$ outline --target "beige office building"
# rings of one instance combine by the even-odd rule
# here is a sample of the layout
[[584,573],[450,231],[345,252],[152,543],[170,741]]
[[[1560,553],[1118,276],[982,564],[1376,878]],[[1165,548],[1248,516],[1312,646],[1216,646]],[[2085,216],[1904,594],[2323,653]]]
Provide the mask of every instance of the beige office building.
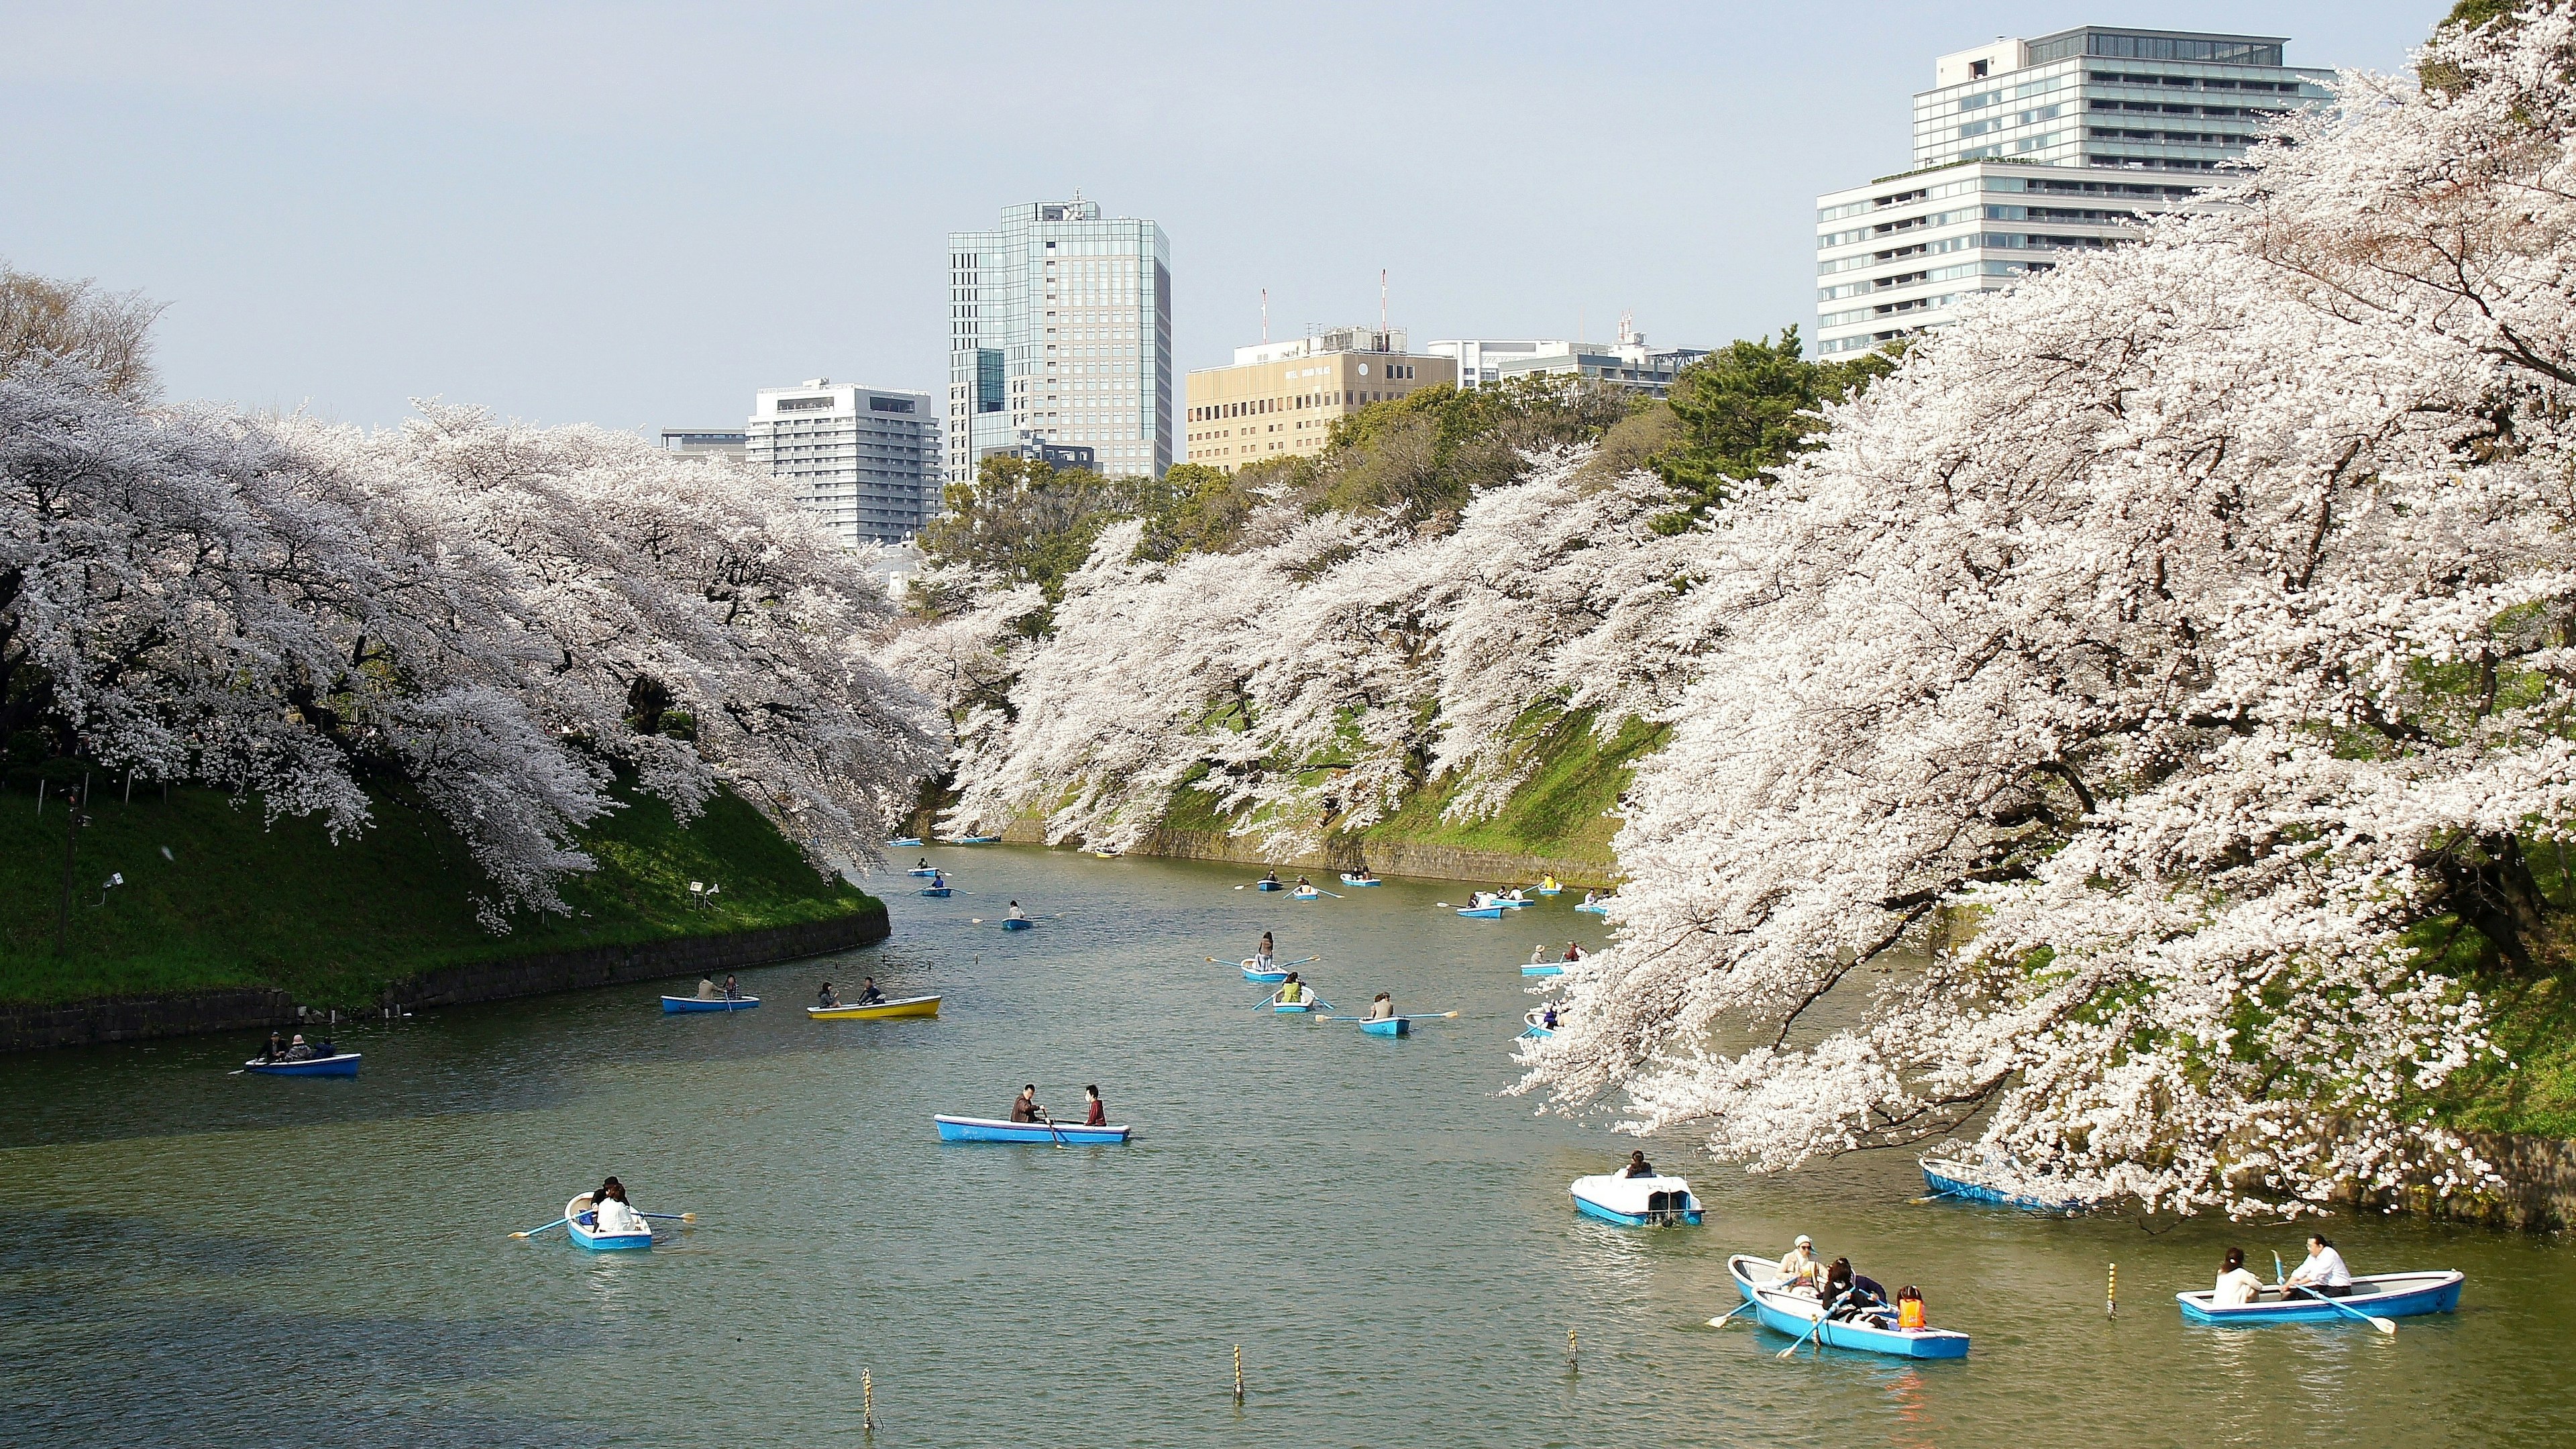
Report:
[[1453,358],[1408,353],[1405,331],[1349,327],[1289,341],[1237,348],[1233,365],[1192,371],[1185,378],[1186,460],[1231,470],[1262,459],[1319,453],[1333,421],[1372,403],[1396,399],[1426,387],[1455,383],[1457,364]]

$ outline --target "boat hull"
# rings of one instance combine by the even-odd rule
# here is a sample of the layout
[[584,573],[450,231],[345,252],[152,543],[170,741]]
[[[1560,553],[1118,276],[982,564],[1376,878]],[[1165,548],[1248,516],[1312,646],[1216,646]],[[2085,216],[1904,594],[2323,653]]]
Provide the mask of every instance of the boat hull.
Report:
[[1264,880],[1255,882],[1253,887],[1260,892],[1273,892],[1282,890],[1286,888],[1285,884],[1281,882]]
[[1341,883],[1349,887],[1360,888],[1381,886],[1383,881],[1376,878],[1356,878],[1348,874],[1344,874],[1340,876]]
[[940,842],[947,845],[966,846],[999,843],[1002,837],[988,835],[951,838]]
[[1541,886],[1533,888],[1534,894],[1544,897],[1553,897],[1562,893],[1562,887],[1555,887]]
[[1029,1124],[942,1114],[934,1117],[941,1140],[953,1142],[992,1142],[1026,1144],[1048,1144],[1060,1140],[1069,1145],[1107,1145],[1128,1142],[1132,1129],[1125,1125],[1085,1126],[1062,1124]]
[[2324,1301],[2303,1297],[2224,1308],[2213,1306],[2210,1291],[2177,1293],[2177,1301],[2185,1322],[2215,1326],[2256,1326],[2284,1323],[2353,1323],[2355,1318],[2331,1305],[2340,1304],[2360,1314],[2391,1318],[2450,1312],[2457,1308],[2466,1275],[2458,1270],[2356,1276],[2353,1295]]
[[1606,916],[1606,906],[1598,904],[1578,904],[1573,908],[1578,912]]
[[663,1013],[671,1014],[741,1010],[756,1008],[760,1005],[760,997],[704,999],[692,997],[663,996],[661,1000]]
[[1965,1165],[1933,1159],[1919,1159],[1918,1164],[1931,1195],[1964,1201],[2036,1212],[2071,1214],[2082,1212],[2086,1205],[2074,1199],[2054,1200],[2009,1193],[1977,1182]]
[[1541,977],[1563,975],[1564,967],[1560,964],[1535,964],[1522,966],[1520,973],[1527,977]]
[[1006,919],[1000,922],[1001,929],[1008,931],[1023,931],[1032,929],[1034,923],[1030,921],[1021,919]]
[[1621,1226],[1701,1225],[1704,1221],[1704,1208],[1683,1179],[1663,1177],[1629,1179],[1612,1174],[1576,1179],[1569,1189],[1577,1207],[1584,1214]]
[[861,1020],[937,1017],[942,997],[937,994],[919,997],[891,1000],[869,1004],[806,1008],[809,1018],[820,1020]]
[[[1829,1321],[1815,1334],[1818,1341],[1828,1346],[1904,1358],[1931,1359],[1965,1358],[1970,1348],[1969,1335],[1937,1329],[1911,1330],[1883,1329],[1852,1321]],[[1728,1268],[1742,1298],[1753,1305],[1753,1311],[1766,1328],[1791,1337],[1806,1338],[1824,1311],[1814,1299],[1756,1286],[1750,1275],[1757,1270],[1767,1275],[1775,1269],[1774,1260],[1741,1253],[1730,1258]]]
[[1247,964],[1242,968],[1244,980],[1253,983],[1283,983],[1289,973],[1285,968],[1259,969]]
[[922,888],[918,891],[919,897],[945,899],[951,897],[953,888],[944,886]]
[[905,873],[910,877],[928,879],[934,878],[940,873],[939,868],[913,868]]
[[1455,913],[1463,918],[1486,920],[1500,920],[1503,914],[1503,908],[1497,906],[1481,907],[1457,908]]
[[362,1053],[338,1053],[332,1057],[290,1061],[265,1062],[255,1058],[247,1062],[243,1070],[253,1074],[280,1076],[321,1077],[356,1077]]
[[590,1206],[590,1194],[583,1194],[568,1202],[565,1212],[567,1236],[575,1246],[591,1251],[619,1251],[649,1249],[654,1246],[654,1238],[648,1227],[645,1232],[628,1234],[603,1234],[587,1229],[578,1218]]
[[902,837],[889,840],[886,845],[891,848],[920,848],[924,842],[918,837]]
[[1410,1034],[1409,1021],[1402,1017],[1360,1022],[1362,1031],[1367,1034],[1386,1037],[1404,1037]]
[[1291,891],[1290,896],[1293,902],[1312,902],[1321,899],[1320,893],[1311,891]]

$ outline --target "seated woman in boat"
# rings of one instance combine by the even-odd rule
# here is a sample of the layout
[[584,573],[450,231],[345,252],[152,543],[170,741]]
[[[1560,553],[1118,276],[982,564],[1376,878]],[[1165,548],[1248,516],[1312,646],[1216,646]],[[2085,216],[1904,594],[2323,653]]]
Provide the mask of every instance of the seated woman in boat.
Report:
[[1928,1327],[1927,1311],[1919,1289],[1910,1284],[1899,1290],[1895,1303],[1897,1316],[1896,1328],[1907,1331],[1921,1331]]
[[1820,1298],[1826,1305],[1829,1318],[1847,1321],[1874,1315],[1886,1308],[1885,1290],[1881,1284],[1855,1272],[1846,1258],[1837,1258],[1827,1270]]
[[1264,876],[1260,878],[1261,882],[1275,885],[1280,883],[1275,868],[1266,870]]
[[1569,941],[1562,959],[1564,963],[1577,963],[1583,959],[1584,954],[1578,943]]
[[702,977],[697,989],[696,999],[703,1001],[711,1001],[719,999],[717,989],[711,978]]
[[592,1213],[596,1231],[604,1235],[626,1235],[647,1233],[651,1230],[645,1220],[631,1206],[627,1199],[626,1188],[612,1175],[592,1198]]
[[841,1003],[831,983],[826,980],[822,985],[817,997],[817,1006],[824,1008],[840,1007]]
[[1015,900],[1011,900],[1008,909],[1009,919],[1016,920],[1027,920],[1026,914],[1020,904]]
[[1288,973],[1274,997],[1275,1004],[1289,1005],[1304,1004],[1307,999],[1307,989],[1296,972]]
[[2329,1239],[2313,1233],[2307,1237],[2307,1258],[2289,1273],[2285,1281],[2285,1297],[2304,1296],[2287,1290],[2305,1289],[2326,1297],[2347,1297],[2353,1292],[2353,1279],[2342,1257]]
[[2244,1254],[2241,1248],[2230,1247],[2226,1252],[2221,1273],[2216,1280],[2211,1305],[2222,1308],[2246,1306],[2256,1301],[2264,1286],[2259,1278],[2244,1267]]
[[281,1059],[285,1061],[301,1061],[314,1059],[319,1055],[312,1046],[308,1045],[301,1034],[294,1034]]
[[727,1000],[741,1000],[741,994],[737,976],[729,974],[721,990],[722,997]]
[[1101,1126],[1106,1125],[1105,1103],[1096,1084],[1090,1084],[1085,1086],[1086,1102],[1085,1126]]
[[1044,1115],[1042,1108],[1035,1098],[1035,1084],[1028,1084],[1010,1106],[1009,1121],[1016,1123],[1030,1123],[1042,1120]]
[[885,999],[871,977],[865,977],[855,1004],[866,1005],[882,1003]]
[[1396,1014],[1390,993],[1380,992],[1372,1001],[1365,1019],[1372,1021],[1392,1019]]
[[1626,1178],[1647,1178],[1657,1176],[1656,1171],[1640,1149],[1632,1151],[1629,1161],[1614,1175]]
[[1812,1239],[1803,1233],[1795,1238],[1791,1252],[1780,1261],[1773,1284],[1796,1291],[1815,1292],[1821,1282],[1822,1266],[1814,1254]]
[[1580,904],[1584,906],[1590,906],[1596,904],[1596,896],[1592,890],[1587,889]]

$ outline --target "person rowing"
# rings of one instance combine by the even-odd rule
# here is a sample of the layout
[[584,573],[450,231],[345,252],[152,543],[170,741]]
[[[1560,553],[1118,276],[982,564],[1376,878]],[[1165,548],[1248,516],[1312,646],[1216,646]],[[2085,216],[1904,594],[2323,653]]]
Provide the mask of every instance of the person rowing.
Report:
[[1558,1028],[1560,1019],[1557,1008],[1553,1004],[1542,1007],[1541,1024],[1543,1028],[1551,1032]]
[[1354,882],[1369,882],[1377,879],[1375,873],[1363,864],[1353,875]]
[[925,855],[918,860],[915,869],[934,869]]
[[1856,1272],[1846,1258],[1837,1258],[1827,1270],[1823,1289],[1819,1296],[1830,1318],[1849,1321],[1886,1310],[1886,1294],[1882,1285]]
[[1036,1100],[1034,1084],[1027,1084],[1011,1105],[1009,1112],[1009,1121],[1016,1124],[1036,1123],[1045,1120],[1044,1110]]
[[1656,1171],[1640,1149],[1632,1151],[1630,1159],[1615,1175],[1626,1178],[1649,1178],[1657,1176]]
[[1795,1237],[1791,1252],[1783,1257],[1777,1268],[1773,1286],[1814,1294],[1822,1279],[1822,1267],[1813,1251],[1813,1240],[1804,1233]]
[[2313,1232],[2306,1239],[2308,1257],[2299,1266],[2291,1270],[2283,1285],[2282,1297],[2287,1298],[2305,1296],[2300,1290],[2331,1298],[2349,1296],[2353,1290],[2353,1279],[2342,1257],[2330,1240]]
[[1560,884],[1552,874],[1543,874],[1540,889],[1544,891],[1556,891],[1562,888]]
[[1272,933],[1264,931],[1251,964],[1256,971],[1267,972],[1274,968],[1275,948]]
[[1017,921],[1025,921],[1027,917],[1022,907],[1016,900],[1012,900],[1008,907],[1008,918]]
[[854,1005],[867,1005],[880,1004],[886,1000],[871,976],[863,979],[863,983]]
[[624,1236],[650,1233],[649,1225],[628,1201],[626,1190],[618,1178],[611,1174],[596,1192],[590,1194],[591,1208],[584,1216],[591,1220],[586,1224],[601,1236]]
[[946,888],[944,874],[942,870],[935,869],[931,878],[931,889],[941,889]]
[[272,1030],[259,1059],[264,1062],[273,1063],[283,1059],[288,1046],[286,1039],[281,1032]]
[[830,981],[824,981],[818,993],[817,1002],[819,1007],[827,1009],[840,1007],[841,1003]]
[[1389,992],[1379,992],[1371,1003],[1365,1020],[1372,1021],[1391,1020],[1397,1015]]
[[1312,884],[1306,876],[1300,875],[1296,880],[1294,884],[1296,890],[1303,891],[1314,890]]
[[1267,870],[1261,879],[1261,883],[1276,886],[1281,883],[1274,867]]
[[737,977],[730,973],[721,989],[724,1000],[732,1001],[741,1000],[742,996]]
[[696,999],[703,1001],[714,1001],[719,999],[717,988],[711,978],[703,977],[697,987]]
[[1597,903],[1595,893],[1591,890],[1587,889],[1580,904],[1582,906],[1591,906]]
[[1273,1004],[1284,1006],[1309,1004],[1309,993],[1297,972],[1288,973],[1273,999]]
[[1584,959],[1584,954],[1578,943],[1569,941],[1562,959],[1564,963],[1577,963]]

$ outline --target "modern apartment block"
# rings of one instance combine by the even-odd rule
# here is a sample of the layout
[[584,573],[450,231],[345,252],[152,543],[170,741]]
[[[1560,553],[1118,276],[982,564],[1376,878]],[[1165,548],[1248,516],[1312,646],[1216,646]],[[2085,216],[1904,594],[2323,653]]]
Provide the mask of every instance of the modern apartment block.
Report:
[[2284,65],[2284,38],[2086,26],[2030,40],[2006,38],[1936,60],[1935,86],[1913,97],[1913,170],[1818,198],[1818,324],[1810,351],[1822,355],[1860,351],[1950,320],[1963,296],[2010,286],[2066,253],[2117,245],[2141,217],[2182,207],[2251,145],[2267,122],[2293,107],[2326,99],[2332,71]]
[[1399,398],[1422,388],[1456,382],[1454,359],[1408,352],[1405,330],[1353,326],[1329,329],[1300,339],[1237,348],[1232,366],[1192,370],[1186,377],[1187,461],[1233,470],[1253,461],[1319,452],[1332,422],[1372,403]]
[[1680,370],[1707,354],[1707,349],[1655,347],[1623,317],[1617,343],[1591,343],[1568,340],[1512,339],[1441,340],[1427,344],[1426,353],[1454,360],[1461,387],[1487,386],[1518,376],[1579,376],[1662,397]]
[[1069,201],[1025,203],[1006,208],[995,230],[950,233],[950,365],[945,475],[950,483],[972,482],[982,458],[1051,445],[1087,448],[1107,475],[1160,475],[1175,460],[1168,239],[1153,220],[1103,217],[1101,207],[1078,196]]
[[821,516],[846,543],[899,542],[918,531],[938,510],[941,427],[935,397],[926,393],[835,384],[818,377],[795,387],[759,390],[745,433],[748,463],[789,481],[799,502]]
[[708,427],[704,428],[665,428],[660,435],[663,445],[669,451],[688,456],[720,456],[743,462],[747,457],[748,432],[739,428]]

